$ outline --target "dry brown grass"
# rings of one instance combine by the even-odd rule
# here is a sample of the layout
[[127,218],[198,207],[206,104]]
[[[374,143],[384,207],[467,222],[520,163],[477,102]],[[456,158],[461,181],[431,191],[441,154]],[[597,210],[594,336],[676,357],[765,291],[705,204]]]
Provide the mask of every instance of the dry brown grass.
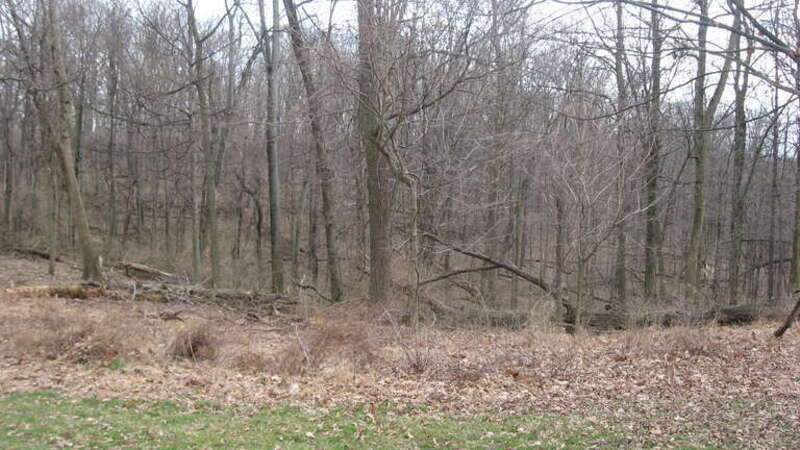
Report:
[[269,357],[265,353],[254,348],[243,348],[233,353],[231,357],[230,366],[234,369],[240,372],[250,374],[257,374],[269,371],[270,367],[272,366],[272,362]]
[[277,353],[272,360],[271,370],[277,373],[296,375],[319,369],[326,363],[335,364],[344,360],[348,361],[357,370],[362,369],[378,359],[378,344],[382,339],[374,334],[375,328],[369,322],[350,320],[330,320],[323,318],[318,318],[311,321],[311,326],[304,330],[296,330],[294,334],[294,340]]
[[167,355],[175,359],[189,359],[195,361],[215,360],[219,354],[220,342],[218,336],[219,330],[214,330],[209,322],[205,321],[191,321],[179,327],[173,335],[167,348]]
[[81,306],[54,299],[31,299],[19,307],[6,309],[0,318],[0,337],[7,341],[9,353],[19,356],[36,356],[51,360],[60,359],[78,363],[91,363],[108,364],[120,357],[134,358],[143,356],[148,338],[144,333],[112,307],[94,306],[90,309]]

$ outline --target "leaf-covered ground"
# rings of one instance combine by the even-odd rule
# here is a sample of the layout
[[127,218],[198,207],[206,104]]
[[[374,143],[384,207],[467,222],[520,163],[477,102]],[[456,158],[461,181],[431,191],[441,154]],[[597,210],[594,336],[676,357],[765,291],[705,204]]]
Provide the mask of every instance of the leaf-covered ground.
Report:
[[[202,413],[220,434],[241,428],[244,440],[262,415],[287,414],[302,434],[300,440],[277,445],[336,446],[333,441],[303,441],[306,432],[345,440],[336,430],[346,422],[365,423],[380,416],[390,424],[400,423],[415,436],[436,436],[418,440],[399,438],[391,446],[571,446],[800,448],[800,329],[792,328],[782,340],[772,339],[773,322],[744,327],[651,329],[597,336],[570,336],[554,330],[497,331],[425,329],[416,335],[403,328],[352,317],[339,320],[334,313],[292,322],[286,318],[266,317],[256,323],[226,309],[185,305],[187,322],[161,320],[159,313],[176,306],[122,300],[96,299],[21,298],[0,294],[0,393],[5,393],[0,403],[0,447],[26,447],[24,428],[45,429],[47,414],[81,419],[66,419],[64,428],[102,419],[134,436],[149,418],[137,414],[150,408],[175,408],[176,417]],[[199,322],[217,338],[212,359],[195,361],[170,358],[169,349],[174,337]],[[188,432],[195,423],[166,420],[159,428],[172,437]],[[397,427],[368,426],[376,435]],[[298,436],[292,430],[272,429],[276,435]],[[157,436],[147,445],[171,445]],[[110,442],[136,446],[130,441],[116,441],[109,430]],[[381,446],[379,441],[363,441],[363,447]],[[53,392],[55,396],[19,394]],[[102,434],[94,423],[85,426]],[[36,441],[49,448],[54,442]]]

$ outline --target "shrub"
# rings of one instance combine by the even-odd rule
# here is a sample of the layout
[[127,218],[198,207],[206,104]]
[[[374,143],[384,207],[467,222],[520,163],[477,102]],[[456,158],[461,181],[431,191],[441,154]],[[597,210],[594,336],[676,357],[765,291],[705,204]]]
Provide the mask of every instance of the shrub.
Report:
[[366,322],[341,320],[343,321],[329,320],[331,321],[318,321],[319,325],[302,331],[296,331],[294,341],[277,353],[273,361],[272,368],[277,372],[285,374],[296,375],[320,368],[322,364],[336,357],[347,359],[353,363],[354,368],[362,368],[376,359],[377,355],[375,341],[370,335],[370,327]]
[[194,361],[207,360],[215,360],[218,354],[219,342],[208,322],[191,322],[180,327],[175,333],[167,348],[167,355],[176,359],[190,359]]

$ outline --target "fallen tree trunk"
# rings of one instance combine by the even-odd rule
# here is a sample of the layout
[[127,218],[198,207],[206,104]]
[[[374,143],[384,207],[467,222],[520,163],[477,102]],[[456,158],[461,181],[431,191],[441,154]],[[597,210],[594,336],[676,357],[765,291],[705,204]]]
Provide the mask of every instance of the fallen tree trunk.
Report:
[[[42,259],[49,260],[51,256],[49,252],[35,249],[23,248],[12,248],[12,251],[20,254]],[[63,262],[63,258],[57,257],[55,259],[56,262]]]
[[738,325],[749,324],[757,320],[760,316],[761,312],[761,308],[755,305],[742,305],[740,306],[728,307],[719,309],[715,315],[717,324],[722,325]]
[[103,297],[119,300],[126,300],[159,303],[209,303],[248,311],[259,310],[265,314],[284,313],[293,313],[298,303],[296,299],[280,294],[266,294],[250,291],[227,289],[212,290],[198,287],[164,283],[116,283],[106,286],[101,286],[93,283],[54,285],[24,286],[5,289],[5,293],[21,297],[54,297],[80,299]]
[[170,273],[142,264],[130,262],[120,262],[114,265],[117,269],[124,270],[126,276],[130,278],[145,279],[160,279],[164,280],[176,278],[174,274]]
[[461,322],[476,323],[482,323],[488,326],[495,327],[513,329],[520,329],[525,325],[530,315],[526,312],[487,310],[472,308],[467,308],[459,309],[451,307],[433,299],[427,298],[421,300],[428,305],[435,314],[456,319]]
[[286,312],[292,312],[298,303],[297,299],[281,294],[263,293],[252,291],[229,289],[211,289],[195,286],[189,286],[170,283],[144,283],[140,282],[125,286],[124,284],[116,285],[114,289],[126,291],[137,296],[143,296],[151,301],[155,298],[159,298],[161,302],[168,303],[194,302],[211,303],[244,310],[265,309],[265,313]]
[[50,285],[22,286],[6,289],[5,293],[24,298],[41,297],[52,297],[84,299],[103,296],[106,292],[104,288],[93,284],[66,284],[62,285]]

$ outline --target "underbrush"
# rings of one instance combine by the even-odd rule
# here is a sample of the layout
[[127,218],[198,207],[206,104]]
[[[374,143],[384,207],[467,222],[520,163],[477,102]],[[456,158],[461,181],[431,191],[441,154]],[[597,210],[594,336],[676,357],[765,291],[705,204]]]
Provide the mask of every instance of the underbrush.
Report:
[[330,365],[345,362],[351,365],[352,370],[362,370],[378,359],[381,336],[374,334],[374,327],[365,322],[351,320],[336,321],[324,320],[313,321],[311,327],[302,331],[295,328],[292,341],[274,356],[271,369],[277,373],[292,375],[298,375],[322,368],[326,364]]
[[620,334],[620,340],[623,350],[631,356],[648,356],[677,355],[693,357],[719,357],[724,354],[727,344],[719,337],[719,327],[713,326],[694,327],[688,326],[665,328],[655,326],[636,330],[629,330]]
[[218,355],[220,342],[217,330],[213,330],[210,324],[205,321],[192,321],[180,327],[174,334],[167,348],[167,354],[173,358],[178,359],[189,359],[194,361],[207,360],[214,360]]
[[386,313],[378,314],[368,306],[358,304],[307,312],[308,318],[266,333],[251,328],[239,317],[204,309],[188,313],[185,321],[163,321],[159,317],[157,305],[136,306],[132,303],[31,298],[7,300],[0,310],[0,352],[17,357],[38,358],[109,367],[118,360],[156,365],[182,361],[229,369],[249,375],[310,376],[323,374],[344,379],[358,373],[392,372],[441,380],[473,382],[498,374],[515,375],[541,366],[541,377],[567,372],[581,365],[581,355],[599,351],[623,354],[626,359],[659,357],[673,355],[694,358],[720,358],[728,354],[728,343],[717,326],[661,328],[657,326],[597,336],[582,334],[571,336],[547,324],[518,331],[495,329],[449,330],[426,327],[415,330],[399,324]]
[[149,337],[139,327],[112,308],[95,305],[91,308],[86,308],[79,305],[71,305],[59,299],[30,299],[24,308],[5,309],[0,315],[0,335],[7,344],[6,350],[9,354],[20,357],[39,357],[51,360],[59,359],[75,363],[96,363],[106,366],[119,358],[143,358]]

